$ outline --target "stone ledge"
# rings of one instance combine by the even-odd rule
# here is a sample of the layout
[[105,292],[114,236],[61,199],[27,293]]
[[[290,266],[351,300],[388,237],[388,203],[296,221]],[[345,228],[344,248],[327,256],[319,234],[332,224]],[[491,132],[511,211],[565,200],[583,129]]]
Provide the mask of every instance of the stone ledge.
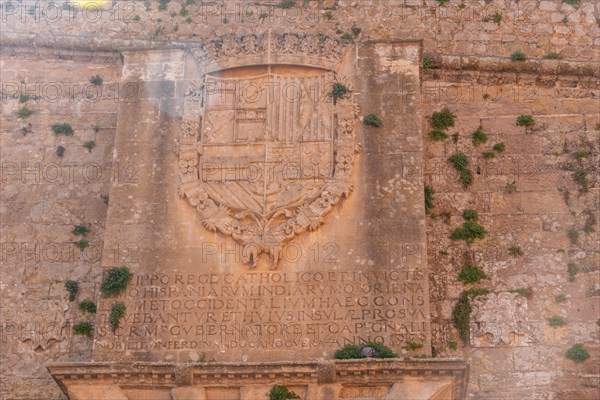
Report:
[[275,384],[283,382],[287,384],[311,386],[326,385],[356,386],[365,385],[383,385],[391,386],[416,380],[424,383],[433,382],[446,382],[451,385],[452,399],[464,399],[466,395],[469,370],[465,361],[457,359],[390,359],[338,360],[299,362],[235,363],[219,363],[185,364],[142,362],[124,363],[115,362],[83,363],[48,363],[47,368],[64,393],[68,395],[70,387],[115,387],[123,389],[134,388],[138,389],[158,387],[171,389],[188,387],[207,388],[225,388]]

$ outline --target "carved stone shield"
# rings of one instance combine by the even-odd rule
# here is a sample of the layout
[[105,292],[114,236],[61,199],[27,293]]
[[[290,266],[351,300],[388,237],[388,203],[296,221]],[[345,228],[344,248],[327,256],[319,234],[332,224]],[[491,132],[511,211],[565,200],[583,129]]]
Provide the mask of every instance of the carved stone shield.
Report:
[[181,133],[180,164],[182,183],[180,195],[188,198],[201,217],[206,228],[229,235],[244,246],[242,252],[243,259],[253,267],[262,253],[270,254],[271,268],[276,268],[285,244],[304,231],[317,229],[324,221],[324,217],[341,198],[348,195],[352,188],[350,176],[356,150],[354,130],[354,107],[350,97],[334,102],[330,94],[337,76],[332,72],[308,68],[306,75],[273,73],[267,68],[264,73],[229,77],[208,74],[199,82],[193,82],[187,92],[185,107],[200,110],[197,118],[187,119],[185,110]]

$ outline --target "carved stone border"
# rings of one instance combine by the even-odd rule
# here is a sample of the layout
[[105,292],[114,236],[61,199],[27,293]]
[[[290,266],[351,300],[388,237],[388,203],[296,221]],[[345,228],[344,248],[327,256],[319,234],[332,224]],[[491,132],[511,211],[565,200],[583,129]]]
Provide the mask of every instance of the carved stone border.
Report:
[[465,361],[457,359],[366,359],[364,360],[337,360],[314,362],[227,363],[184,364],[139,362],[127,364],[121,363],[53,363],[47,365],[47,369],[66,395],[70,386],[76,385],[97,386],[114,386],[124,389],[132,388],[145,389],[155,388],[172,389],[180,387],[212,388],[219,387],[238,387],[252,385],[267,385],[282,381],[289,385],[321,385],[336,384],[347,386],[400,383],[407,379],[421,378],[424,382],[445,380],[452,383],[452,399],[466,399],[469,369]]

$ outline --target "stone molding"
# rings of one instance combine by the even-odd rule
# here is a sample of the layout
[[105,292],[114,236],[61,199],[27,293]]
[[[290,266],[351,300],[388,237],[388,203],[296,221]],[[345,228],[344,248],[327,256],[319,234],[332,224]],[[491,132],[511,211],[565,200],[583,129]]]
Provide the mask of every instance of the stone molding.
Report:
[[451,399],[462,399],[466,398],[469,369],[465,361],[457,359],[367,359],[363,360],[339,360],[299,362],[243,363],[219,363],[187,364],[141,362],[127,363],[102,362],[98,363],[52,363],[47,365],[48,371],[67,396],[71,387],[83,388],[105,387],[140,390],[158,388],[169,390],[180,388],[228,388],[279,384],[312,386],[317,385],[336,385],[344,387],[374,386],[381,385],[394,386],[398,384],[419,382],[424,384],[431,383],[441,383],[451,386]]

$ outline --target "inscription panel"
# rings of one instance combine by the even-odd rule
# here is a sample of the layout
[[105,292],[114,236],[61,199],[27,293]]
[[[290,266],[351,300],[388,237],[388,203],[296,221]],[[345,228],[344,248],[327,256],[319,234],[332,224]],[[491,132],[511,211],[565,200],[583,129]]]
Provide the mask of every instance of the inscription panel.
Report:
[[[299,349],[325,351],[330,354],[344,344],[377,341],[398,349],[408,342],[425,343],[429,329],[428,317],[424,309],[427,293],[424,272],[415,269],[387,270],[372,270],[305,272],[270,272],[171,274],[137,275],[122,299],[128,310],[121,327],[115,332],[98,327],[96,347],[100,350],[121,350],[129,352],[153,350],[166,350],[206,352],[215,358],[221,350],[270,349],[282,349],[295,351]],[[111,306],[106,302],[100,316],[100,321],[106,321]]]

